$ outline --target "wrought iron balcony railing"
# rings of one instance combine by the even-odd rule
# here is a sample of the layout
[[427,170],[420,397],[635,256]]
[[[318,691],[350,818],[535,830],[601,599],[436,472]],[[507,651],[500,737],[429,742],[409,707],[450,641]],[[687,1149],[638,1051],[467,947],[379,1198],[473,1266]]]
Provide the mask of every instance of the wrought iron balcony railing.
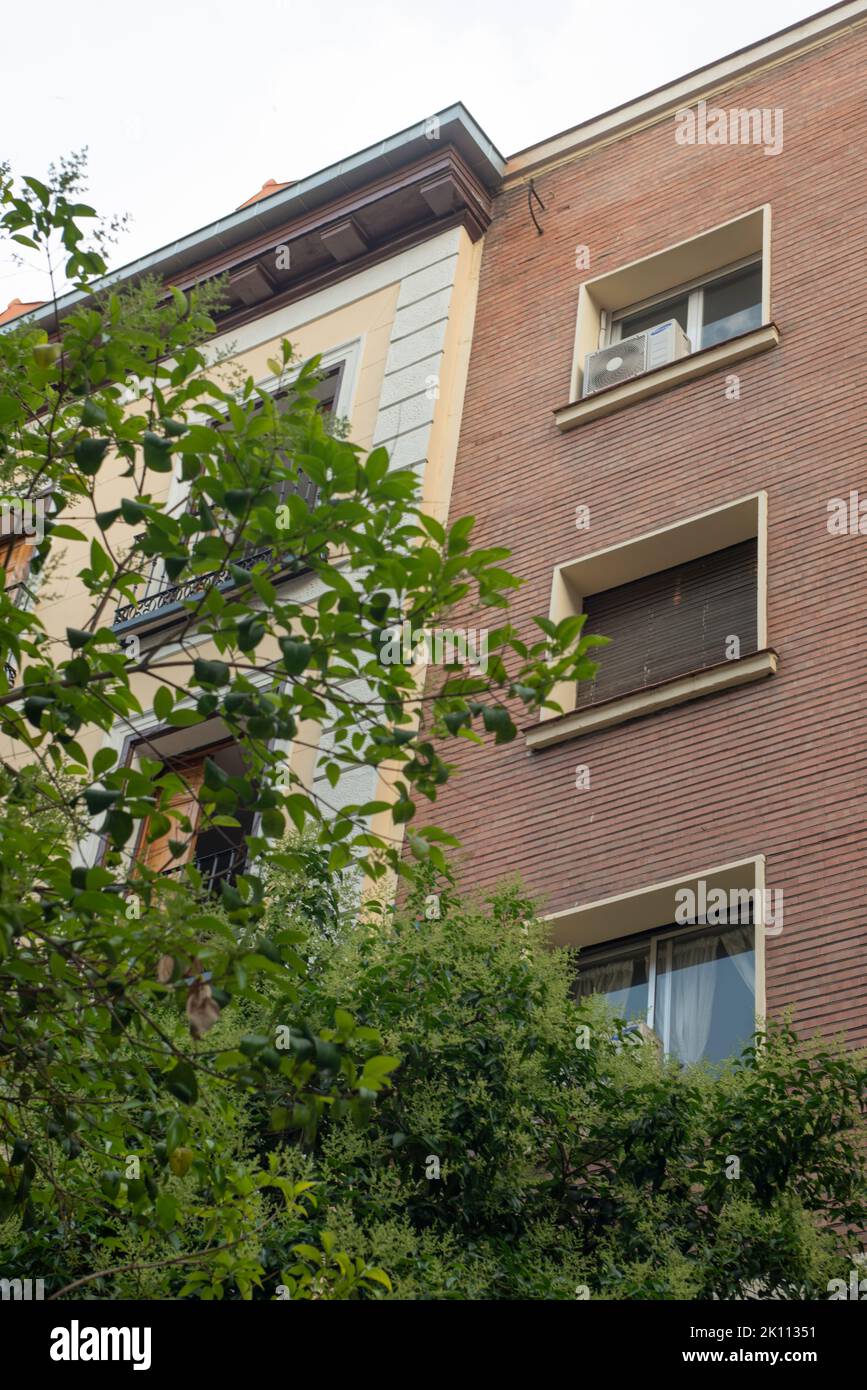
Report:
[[7,585],[4,592],[14,606],[21,608],[25,607],[29,598],[29,592],[27,586],[26,580],[22,579],[11,582]]
[[[117,606],[113,623],[114,630],[142,622],[147,618],[183,615],[183,603],[202,597],[210,588],[231,589],[238,584],[226,565],[217,570],[193,577],[178,584],[160,586],[133,603]],[[238,557],[232,564],[242,569],[251,570],[260,562],[273,560],[275,552],[270,548],[265,548]],[[294,556],[286,555],[280,559],[280,575],[302,572],[306,566]]]
[[[246,861],[246,846],[230,845],[218,851],[202,856],[194,854],[192,863],[202,876],[202,891],[209,894],[216,894],[222,881],[233,884],[238,874],[243,872]],[[164,876],[173,876],[182,874],[187,865],[171,865],[161,871]]]
[[[231,589],[238,582],[232,577],[227,564],[207,574],[195,576],[179,584],[154,584],[157,561],[147,582],[142,598],[134,602],[117,606],[113,624],[115,631],[131,625],[145,625],[145,620],[171,619],[183,615],[183,603],[202,596],[211,588]],[[281,578],[303,572],[308,566],[291,554],[279,555],[271,546],[241,553],[232,563],[243,569],[251,569],[261,561],[278,559]],[[303,499],[312,511],[319,504],[320,486],[301,473],[293,481],[280,483],[277,494],[284,500],[291,494]]]

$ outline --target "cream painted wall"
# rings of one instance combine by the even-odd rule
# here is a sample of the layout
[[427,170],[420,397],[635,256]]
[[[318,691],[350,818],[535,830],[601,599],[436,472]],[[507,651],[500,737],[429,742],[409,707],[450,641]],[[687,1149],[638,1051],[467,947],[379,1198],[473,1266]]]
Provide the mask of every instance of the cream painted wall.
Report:
[[[348,414],[351,422],[351,439],[365,449],[370,449],[375,428],[389,343],[400,286],[394,283],[350,303],[324,316],[304,323],[287,334],[301,361],[357,339],[361,339],[361,364]],[[276,336],[232,360],[259,381],[271,375],[266,362],[279,351],[281,336]]]

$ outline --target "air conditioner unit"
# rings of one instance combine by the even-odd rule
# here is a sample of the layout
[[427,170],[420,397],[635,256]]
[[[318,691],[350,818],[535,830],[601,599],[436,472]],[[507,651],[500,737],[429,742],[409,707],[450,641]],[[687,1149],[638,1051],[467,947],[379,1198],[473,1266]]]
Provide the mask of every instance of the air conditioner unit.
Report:
[[662,1040],[655,1031],[648,1026],[644,1020],[634,1020],[625,1025],[623,1029],[612,1036],[616,1051],[621,1051],[624,1045],[631,1046],[648,1045],[657,1052],[659,1056],[663,1056],[663,1049]]
[[690,353],[690,343],[679,323],[671,319],[588,355],[585,360],[583,391],[585,397],[609,386],[615,385],[682,358]]

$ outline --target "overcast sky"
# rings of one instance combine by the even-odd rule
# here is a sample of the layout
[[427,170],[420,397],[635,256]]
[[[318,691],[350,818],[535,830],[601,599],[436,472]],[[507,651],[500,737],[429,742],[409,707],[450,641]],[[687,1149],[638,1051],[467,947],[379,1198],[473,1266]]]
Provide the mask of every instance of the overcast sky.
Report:
[[[89,146],[90,200],[102,213],[129,213],[132,225],[115,250],[113,264],[122,265],[232,210],[271,177],[280,181],[304,177],[461,99],[505,156],[823,9],[821,0],[732,0],[712,6],[692,0],[436,0],[426,4],[383,0],[232,0],[146,0],[137,6],[112,0],[12,0],[4,6],[0,106],[1,153],[17,172],[41,175],[61,153]],[[34,265],[16,268],[5,246],[0,253],[0,309],[14,296],[26,300],[47,298],[47,278]]]

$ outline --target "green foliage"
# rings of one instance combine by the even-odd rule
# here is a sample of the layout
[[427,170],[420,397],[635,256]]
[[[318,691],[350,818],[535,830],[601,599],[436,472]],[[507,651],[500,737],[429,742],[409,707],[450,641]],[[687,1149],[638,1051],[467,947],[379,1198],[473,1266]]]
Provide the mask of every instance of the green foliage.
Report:
[[[305,966],[291,922],[270,930],[264,892],[276,869],[312,876],[297,905],[328,934],[335,908],[321,877],[353,867],[383,884],[412,873],[412,856],[445,872],[444,834],[429,826],[409,836],[410,858],[371,819],[388,806],[310,796],[281,751],[312,723],[322,732],[320,771],[332,789],[349,772],[389,765],[396,783],[395,824],[412,821],[418,795],[433,801],[450,774],[441,741],[490,731],[499,743],[515,735],[514,712],[549,704],[556,682],[584,674],[591,642],[576,628],[523,638],[508,624],[498,630],[487,675],[475,678],[456,662],[420,704],[416,674],[403,659],[383,659],[385,638],[405,620],[418,627],[444,623],[459,602],[504,610],[519,581],[504,569],[505,549],[471,547],[472,517],[445,529],[419,510],[415,473],[390,468],[384,449],[366,455],[317,412],[318,360],[297,364],[287,341],[273,364],[280,400],[205,353],[221,286],[185,293],[146,282],[122,293],[103,283],[105,228],[77,194],[84,166],[76,157],[42,179],[15,180],[0,166],[0,237],[45,255],[49,276],[62,275],[81,293],[63,316],[55,298],[47,329],[26,318],[0,330],[0,487],[20,502],[50,502],[27,580],[16,592],[0,590],[0,728],[6,761],[0,780],[0,1216],[9,1238],[7,1264],[62,1284],[74,1274],[100,1291],[114,1245],[137,1248],[139,1267],[191,1256],[176,1267],[184,1296],[253,1295],[269,1263],[251,1239],[276,1191],[290,1215],[300,1216],[312,1198],[272,1168],[266,1143],[223,1145],[214,1129],[252,1104],[265,1134],[299,1134],[308,1145],[330,1117],[364,1125],[396,1065],[374,1031],[345,1014],[311,1028],[297,997]],[[248,822],[246,870],[213,901],[194,866],[166,876],[131,862],[143,821],[180,862],[192,823],[168,813],[189,785],[156,754],[121,766],[115,736],[134,731],[145,697],[160,722],[181,731],[217,718],[243,751],[245,775],[229,776],[211,764],[196,794],[199,830]],[[116,606],[135,603],[154,565],[188,592],[170,647],[130,639],[116,623]],[[286,1272],[300,1298],[314,1286],[347,1295],[385,1285],[366,1268],[326,1254],[323,1270]],[[46,626],[48,586],[78,575],[75,623],[60,637]],[[106,848],[97,866],[83,867],[72,852],[95,831]],[[167,482],[174,473],[190,487],[186,508],[167,507]],[[281,582],[304,569],[310,573],[314,599]],[[300,494],[310,481],[319,489],[312,503]]]
[[[313,1241],[325,1226],[350,1255],[387,1269],[397,1298],[530,1299],[727,1299],[750,1296],[826,1297],[829,1278],[848,1275],[851,1257],[862,1245],[867,1206],[863,1119],[867,1078],[863,1059],[827,1043],[800,1044],[786,1025],[778,1025],[722,1072],[661,1062],[652,1047],[619,1044],[616,1022],[593,1001],[577,1006],[572,995],[573,962],[566,951],[551,951],[529,900],[507,887],[487,907],[420,895],[390,921],[358,924],[304,980],[300,996],[309,1018],[325,1020],[341,1006],[378,1033],[400,1063],[367,1128],[332,1125],[293,1172],[315,1181],[320,1203],[308,1222],[286,1221],[287,1231]],[[436,901],[440,917],[424,915]]]
[[[81,162],[71,160],[44,182],[0,174],[0,236],[49,254],[57,247],[82,299],[49,333],[25,320],[0,331],[0,485],[19,500],[52,499],[24,593],[0,592],[0,1245],[4,1272],[46,1279],[50,1294],[129,1298],[575,1298],[657,1298],[818,1295],[846,1264],[864,1221],[862,1060],[825,1046],[800,1047],[783,1026],[720,1078],[662,1065],[645,1049],[617,1048],[612,1020],[571,1001],[569,957],[548,950],[531,904],[509,889],[488,908],[423,895],[431,874],[449,878],[443,831],[412,826],[418,796],[433,800],[451,773],[442,748],[449,738],[514,739],[517,714],[553,706],[555,685],[592,676],[595,638],[578,619],[536,619],[529,635],[507,620],[517,583],[502,547],[472,548],[472,517],[444,527],[420,511],[414,474],[392,468],[383,449],[366,455],[316,413],[317,360],[298,365],[287,342],[270,368],[281,378],[281,403],[205,355],[220,286],[185,294],[146,284],[122,294],[100,285],[103,240],[80,229],[93,210],[76,200]],[[157,719],[180,731],[219,718],[245,754],[243,777],[209,765],[197,794],[202,830],[256,817],[245,873],[215,901],[192,866],[166,876],[131,864],[130,851],[146,818],[153,839],[172,831],[171,806],[191,788],[155,755],[122,767],[106,735],[132,729],[146,688]],[[502,611],[485,674],[447,666],[419,702],[416,674],[402,656],[382,658],[389,633],[447,625],[456,606]],[[313,799],[279,751],[313,724],[323,732],[322,778],[334,789],[349,772],[386,766],[394,772],[394,805]],[[190,591],[170,649],[127,642],[114,623],[115,605],[135,602],[154,563]],[[79,574],[82,601],[64,641],[47,629],[40,604],[55,573]],[[419,879],[406,914],[358,908],[360,871],[384,888],[396,877]],[[73,849],[96,830],[107,847],[99,865],[85,868]],[[173,472],[189,485],[189,509],[166,509],[166,483]],[[385,812],[406,829],[407,858],[372,820]],[[313,601],[281,581],[309,570]],[[312,506],[294,489],[307,480],[320,490]]]

